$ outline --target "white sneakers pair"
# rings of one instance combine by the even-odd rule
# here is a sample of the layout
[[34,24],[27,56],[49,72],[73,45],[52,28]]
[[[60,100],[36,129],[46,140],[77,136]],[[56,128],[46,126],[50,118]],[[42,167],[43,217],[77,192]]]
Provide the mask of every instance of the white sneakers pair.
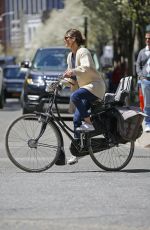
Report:
[[145,124],[145,128],[144,131],[146,132],[150,132],[150,125],[148,123],[146,126]]

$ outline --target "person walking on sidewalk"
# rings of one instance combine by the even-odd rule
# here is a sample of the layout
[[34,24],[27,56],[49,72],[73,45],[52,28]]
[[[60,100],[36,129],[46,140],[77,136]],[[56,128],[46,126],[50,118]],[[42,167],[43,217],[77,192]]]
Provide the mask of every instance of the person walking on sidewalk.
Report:
[[149,116],[145,117],[145,132],[150,132],[150,32],[146,32],[145,37],[145,39],[146,47],[140,50],[140,52],[139,52],[136,64],[136,70],[139,80],[141,80],[141,86],[142,92],[144,99],[144,113]]
[[[90,51],[86,48],[80,46],[84,44],[85,40],[82,35],[80,31],[75,29],[69,29],[65,34],[64,39],[65,45],[72,50],[68,55],[67,59],[68,67],[64,74],[64,78],[67,78],[73,85],[72,93],[70,98],[71,102],[75,105],[75,109],[73,121],[76,138],[80,138],[77,131],[87,130],[85,131],[93,131],[94,129],[90,119],[90,115],[88,111],[91,107],[91,103],[98,99],[98,98],[103,99],[105,92],[105,83],[103,79],[97,71],[94,64]],[[73,157],[67,162],[70,164],[77,163],[77,158]]]

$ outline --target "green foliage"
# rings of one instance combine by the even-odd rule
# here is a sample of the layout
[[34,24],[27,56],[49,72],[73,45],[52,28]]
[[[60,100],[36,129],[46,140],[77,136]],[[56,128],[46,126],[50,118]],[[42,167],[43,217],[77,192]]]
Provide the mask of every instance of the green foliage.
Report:
[[[88,18],[87,25],[87,32],[88,44],[87,44],[89,48],[96,48],[101,55],[103,48],[105,44],[113,45],[114,49],[114,57],[115,59],[123,57],[128,59],[130,67],[132,64],[132,60],[134,47],[135,35],[138,41],[137,44],[138,45],[137,50],[144,46],[144,34],[146,26],[149,24],[150,13],[149,0],[81,0],[65,0],[65,8],[59,11],[55,10],[52,11],[48,20],[40,27],[38,32],[35,37],[34,41],[31,41],[33,49],[29,52],[22,50],[19,55],[23,57],[26,56],[30,57],[38,47],[64,45],[63,37],[66,30],[73,27],[79,29],[84,33],[85,26],[84,21],[86,16]],[[131,72],[131,66],[129,71]]]
[[121,38],[121,32],[124,36],[124,31],[127,31],[128,29],[129,24],[134,23],[137,29],[137,31],[141,31],[142,35],[144,32],[146,27],[149,23],[150,13],[149,0],[100,0],[102,1],[96,0],[82,0],[82,1],[87,8],[91,19],[91,25],[94,31],[95,30],[96,30],[95,34],[99,35],[98,36],[97,38],[103,41],[104,35],[105,34],[106,41],[110,39],[110,35],[113,38],[115,34],[120,36]]
[[115,59],[122,56],[128,59],[130,69],[129,72],[131,73],[132,64],[132,60],[134,49],[135,35],[138,41],[137,44],[138,45],[137,50],[144,46],[144,34],[146,27],[149,23],[150,13],[149,0],[99,0],[82,0],[82,1],[88,10],[88,14],[90,15],[90,21],[92,30],[90,33],[92,36],[92,40],[98,47],[98,43],[103,45],[106,43],[112,43],[114,47]]

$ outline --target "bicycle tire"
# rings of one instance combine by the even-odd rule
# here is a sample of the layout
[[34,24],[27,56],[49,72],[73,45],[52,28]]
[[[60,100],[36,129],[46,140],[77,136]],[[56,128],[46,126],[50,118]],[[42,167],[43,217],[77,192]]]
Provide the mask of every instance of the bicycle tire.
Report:
[[12,163],[19,168],[27,172],[41,172],[46,170],[53,166],[57,160],[59,156],[61,147],[61,138],[57,128],[54,122],[50,121],[47,125],[46,130],[40,138],[38,142],[36,142],[35,147],[33,144],[35,139],[39,134],[42,122],[39,121],[39,117],[34,114],[28,114],[21,116],[14,121],[12,123],[9,127],[6,134],[5,143],[7,154]]
[[[100,144],[98,140],[93,138],[91,139],[92,143],[91,146],[89,148],[89,152],[90,156],[96,165],[102,169],[106,171],[119,171],[128,165],[128,164],[132,158],[134,151],[134,142],[132,141],[125,144],[119,144],[112,147],[105,146],[105,143],[104,146],[100,149],[102,150],[98,150]],[[106,139],[102,138],[102,142],[104,142],[104,140]],[[96,146],[97,144],[97,148],[96,150]]]

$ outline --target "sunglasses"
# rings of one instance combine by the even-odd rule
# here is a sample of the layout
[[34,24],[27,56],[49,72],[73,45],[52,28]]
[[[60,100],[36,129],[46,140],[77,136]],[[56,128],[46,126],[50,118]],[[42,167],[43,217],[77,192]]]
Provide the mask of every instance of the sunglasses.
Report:
[[65,36],[64,39],[65,40],[69,39],[70,37],[72,39],[74,37],[69,36]]
[[150,40],[150,38],[145,38],[145,40]]

